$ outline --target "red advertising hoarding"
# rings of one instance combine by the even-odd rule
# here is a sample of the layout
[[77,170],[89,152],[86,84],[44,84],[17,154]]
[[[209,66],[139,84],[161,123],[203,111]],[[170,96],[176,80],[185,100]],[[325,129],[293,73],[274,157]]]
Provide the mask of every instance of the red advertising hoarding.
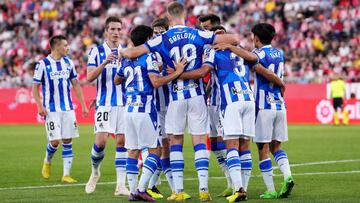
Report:
[[[289,84],[286,90],[285,97],[287,105],[288,119],[288,123],[307,123],[316,124],[320,123],[327,124],[332,122],[333,109],[331,101],[327,99],[327,87],[323,84],[308,84],[304,85],[296,84]],[[17,89],[0,89],[0,124],[34,124],[42,122],[42,118],[38,116],[36,106],[31,94],[31,89],[21,88]],[[349,103],[345,107],[349,112],[350,123],[360,123],[360,99]],[[75,95],[72,95],[74,100],[74,105],[77,116],[78,123],[93,123],[94,116],[94,109],[91,110],[89,115],[86,119],[81,116],[81,109]],[[96,92],[95,88],[91,86],[83,87],[83,91],[87,105],[95,98]],[[356,90],[356,87],[350,87],[351,91]],[[360,88],[357,88],[358,92]]]

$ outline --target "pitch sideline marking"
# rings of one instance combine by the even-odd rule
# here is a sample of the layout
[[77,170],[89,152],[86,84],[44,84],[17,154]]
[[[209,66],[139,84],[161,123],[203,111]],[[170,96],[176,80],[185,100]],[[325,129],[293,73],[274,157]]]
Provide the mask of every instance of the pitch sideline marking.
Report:
[[[84,183],[79,183],[77,184],[59,184],[55,185],[35,186],[16,187],[0,188],[0,191],[11,190],[17,190],[36,189],[40,189],[55,188],[68,187],[83,186],[87,185]],[[360,173],[360,170],[353,170],[351,171],[344,171],[324,172],[320,172],[300,173],[295,173],[291,174],[294,176],[302,176],[321,175],[325,175],[344,174],[353,174]],[[98,185],[107,185],[116,184],[116,182],[99,182]],[[192,181],[197,180],[197,178],[185,178],[184,181]],[[210,179],[225,179],[225,177],[210,177]],[[258,178],[263,176],[261,175],[255,175],[251,177],[255,177]],[[282,174],[274,174],[274,176],[282,176]],[[162,181],[167,181],[164,179],[162,179]]]
[[[291,167],[305,166],[316,165],[324,165],[328,164],[345,163],[356,162],[360,162],[360,159],[352,159],[348,160],[342,160],[326,161],[314,162],[310,162],[295,164],[290,164]],[[272,168],[274,169],[278,169],[279,167],[277,166],[275,167]]]

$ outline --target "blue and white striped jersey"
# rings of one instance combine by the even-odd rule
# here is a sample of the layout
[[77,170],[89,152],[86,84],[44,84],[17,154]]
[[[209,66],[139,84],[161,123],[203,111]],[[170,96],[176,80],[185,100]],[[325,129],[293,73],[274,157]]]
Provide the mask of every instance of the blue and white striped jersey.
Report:
[[210,98],[209,96],[210,101],[210,105],[213,106],[219,106],[220,104],[220,93],[219,84],[217,76],[214,69],[213,71],[212,69],[211,73],[210,86],[211,84]]
[[145,54],[141,56],[134,60],[126,59],[122,59],[121,63],[121,67],[117,74],[125,79],[126,102],[127,112],[135,112],[156,113],[155,101],[154,100],[154,89],[149,77],[149,74],[160,74],[156,55],[151,53],[152,54]]
[[71,80],[77,80],[77,75],[74,64],[70,58],[64,57],[57,61],[53,59],[49,54],[47,57],[37,63],[34,74],[33,81],[35,83],[42,84],[43,101],[43,105],[48,111],[53,112],[59,112],[73,110],[73,106],[72,101],[70,88]]
[[[169,103],[169,86],[170,85],[166,84],[160,87],[155,90],[155,96],[156,108],[158,112],[161,111],[166,111]],[[155,52],[157,59],[159,68],[161,66],[163,66],[161,73],[162,76],[166,74],[166,69],[163,65],[162,59],[159,53],[157,52]]]
[[[255,86],[254,84],[255,91],[256,105],[257,109],[263,109],[282,110],[286,109],[284,98],[281,95],[281,91],[280,87],[275,85],[267,80],[266,78],[259,74],[256,74],[255,81]],[[284,59],[283,54],[279,49],[274,48],[270,45],[267,45],[259,49],[256,49],[252,52],[257,55],[259,59],[259,63],[268,69],[274,72],[279,78],[283,79],[284,65]]]
[[[97,87],[96,106],[124,106],[125,101],[124,92],[124,88],[120,85],[116,86],[114,83],[114,78],[119,68],[118,60],[116,60],[106,65],[102,72],[96,80]],[[106,58],[110,53],[118,54],[118,50],[121,49],[121,45],[116,49],[112,49],[104,42],[102,45],[95,47],[90,50],[88,60],[88,65],[87,63],[88,68],[97,68]]]
[[218,80],[220,93],[220,106],[221,110],[225,109],[227,105],[237,101],[254,101],[254,97],[249,82],[249,67],[252,67],[253,64],[251,64],[240,57],[236,55],[229,50],[220,51],[216,51],[210,48],[204,56],[204,64],[209,65],[213,67]]
[[[164,67],[170,66],[174,68],[172,61],[179,61],[181,57],[187,58],[189,64],[185,67],[185,71],[189,71],[195,69],[200,68],[202,64],[202,59],[203,49],[205,44],[213,44],[215,37],[214,32],[202,31],[181,25],[177,25],[172,27],[166,32],[145,43],[145,44],[151,52],[159,52],[164,63]],[[187,80],[177,79],[172,81],[170,87],[170,99],[174,101],[186,99],[205,94],[204,93],[203,83],[201,79],[193,80]]]

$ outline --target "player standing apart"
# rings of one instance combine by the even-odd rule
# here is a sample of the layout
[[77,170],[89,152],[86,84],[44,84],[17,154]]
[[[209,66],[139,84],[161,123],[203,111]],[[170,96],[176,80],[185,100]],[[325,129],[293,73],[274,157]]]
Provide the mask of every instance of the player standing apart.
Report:
[[[36,102],[39,114],[45,118],[45,125],[48,141],[46,149],[46,154],[42,169],[42,174],[43,178],[48,179],[51,173],[51,161],[54,154],[57,150],[61,141],[63,148],[62,154],[63,160],[63,173],[62,182],[69,183],[78,182],[70,176],[70,172],[72,165],[73,157],[72,142],[72,138],[79,137],[78,128],[71,96],[70,86],[72,85],[74,89],[82,107],[82,113],[85,118],[88,114],[88,110],[86,106],[80,85],[77,80],[77,74],[72,60],[67,56],[69,51],[69,46],[65,37],[61,35],[58,35],[51,38],[50,41],[51,53],[45,58],[37,63],[35,70],[33,81],[33,95]],[[41,102],[39,91],[41,85],[43,88],[43,101]]]
[[[125,145],[129,150],[129,156],[127,160],[126,170],[131,193],[128,200],[135,201],[140,199],[146,201],[155,201],[145,190],[147,184],[160,164],[160,160],[158,146],[159,139],[157,110],[155,106],[154,95],[154,88],[158,88],[168,83],[180,75],[183,71],[186,61],[182,59],[181,63],[177,64],[175,72],[166,76],[160,76],[158,61],[155,54],[145,54],[133,60],[123,59],[121,63],[121,67],[115,79],[115,84],[120,84],[123,79],[125,82],[126,94],[125,133]],[[131,39],[135,47],[144,43],[153,36],[153,30],[149,27],[141,25],[134,28],[131,33]],[[138,185],[138,176],[139,170],[137,165],[140,151],[144,148],[149,148],[149,155],[145,158],[142,174]]]
[[345,82],[341,79],[341,75],[337,73],[335,73],[334,78],[335,79],[330,82],[330,92],[332,100],[333,98],[334,116],[334,125],[339,125],[339,118],[338,111],[339,109],[342,114],[342,122],[345,126],[349,124],[348,112],[344,108],[344,102],[345,98],[346,86]]
[[[260,161],[259,165],[263,179],[268,190],[259,197],[263,198],[285,198],[289,196],[294,184],[287,155],[284,150],[281,149],[281,143],[288,140],[288,134],[285,102],[283,96],[283,88],[272,83],[261,75],[256,73],[255,84],[255,93],[257,113],[256,122],[256,135],[254,139],[257,144],[259,152],[259,157]],[[271,42],[275,34],[275,30],[272,25],[265,23],[261,23],[256,25],[251,29],[254,36],[254,40],[255,48],[254,53],[259,57],[259,63],[276,74],[279,78],[283,78],[284,59],[281,51],[271,46]],[[278,194],[275,190],[273,179],[273,171],[271,159],[269,157],[269,151],[272,153],[280,169],[284,176],[284,182],[281,189]]]
[[89,194],[95,191],[96,185],[100,177],[100,164],[104,157],[104,151],[109,135],[114,134],[116,135],[116,148],[115,163],[117,179],[117,183],[114,195],[128,195],[130,194],[128,190],[125,186],[126,173],[125,171],[127,155],[127,150],[124,146],[124,114],[125,110],[124,103],[123,89],[122,85],[115,86],[114,81],[115,76],[118,70],[118,53],[121,48],[120,41],[120,36],[122,27],[122,23],[120,19],[116,17],[107,17],[105,24],[105,42],[99,46],[91,49],[89,54],[87,74],[87,80],[90,82],[96,80],[97,86],[96,107],[94,133],[95,131],[95,142],[92,148],[91,153],[92,170],[90,178],[85,187],[85,192]]

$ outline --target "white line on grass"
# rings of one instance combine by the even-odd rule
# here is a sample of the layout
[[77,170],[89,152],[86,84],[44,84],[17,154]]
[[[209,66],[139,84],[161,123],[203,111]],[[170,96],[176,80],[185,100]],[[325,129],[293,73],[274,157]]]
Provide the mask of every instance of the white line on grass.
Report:
[[[0,188],[0,191],[11,190],[17,190],[36,189],[42,189],[53,188],[70,187],[81,186],[85,186],[85,183],[80,183],[76,184],[58,184],[54,185],[36,186],[14,187]],[[302,176],[321,175],[325,175],[344,174],[351,174],[360,173],[360,170],[354,170],[350,171],[345,171],[325,172],[320,172],[300,173],[293,173],[292,175],[296,177],[297,176]],[[98,185],[109,185],[116,184],[116,182],[99,182]],[[185,178],[184,181],[191,181],[198,180],[197,178]],[[225,179],[225,177],[210,177],[210,179]],[[255,175],[251,177],[258,177],[256,178],[263,177],[260,175]],[[275,174],[275,176],[282,176],[282,174]],[[162,181],[166,181],[164,178]]]
[[[295,164],[291,164],[291,167],[305,166],[316,165],[323,165],[330,164],[343,163],[356,162],[360,162],[360,159],[353,159],[349,160],[340,160],[328,161],[312,162],[303,163]],[[278,169],[279,167],[275,166],[277,167],[273,167],[274,169]]]

